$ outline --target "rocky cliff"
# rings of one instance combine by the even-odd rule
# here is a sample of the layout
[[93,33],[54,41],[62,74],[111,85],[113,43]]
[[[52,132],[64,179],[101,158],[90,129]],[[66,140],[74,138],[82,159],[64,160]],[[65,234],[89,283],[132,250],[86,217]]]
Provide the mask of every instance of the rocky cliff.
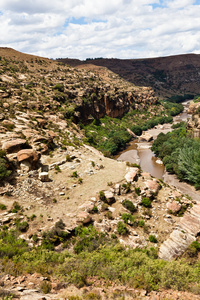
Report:
[[70,67],[45,58],[36,57],[18,52],[12,49],[0,48],[0,59],[1,73],[0,78],[1,82],[0,97],[3,108],[28,110],[39,110],[45,112],[54,111],[58,111],[64,116],[70,117],[77,122],[87,122],[92,118],[98,119],[106,115],[113,117],[120,117],[131,108],[143,109],[149,105],[157,103],[157,97],[155,97],[154,92],[151,88],[139,87],[127,82],[112,72],[104,68],[99,71],[98,69],[76,68]]
[[192,134],[194,138],[200,138],[200,103],[198,99],[197,98],[196,102],[191,101],[188,111],[188,113],[192,115],[192,118],[188,120],[187,125],[187,127],[188,131],[192,131]]
[[157,96],[161,97],[161,98],[175,95],[194,94],[200,94],[200,55],[194,54],[188,54],[184,55],[180,55],[174,56],[145,59],[96,59],[83,61],[67,59],[59,59],[59,61],[75,66],[82,64],[92,64],[106,67],[128,81],[140,86],[147,86],[152,87],[155,91]]

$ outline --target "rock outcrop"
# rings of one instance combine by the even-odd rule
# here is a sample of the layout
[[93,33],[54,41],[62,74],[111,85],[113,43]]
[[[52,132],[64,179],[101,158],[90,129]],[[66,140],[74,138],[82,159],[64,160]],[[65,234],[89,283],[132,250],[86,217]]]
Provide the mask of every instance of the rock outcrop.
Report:
[[192,242],[196,240],[196,237],[199,232],[200,234],[200,204],[196,204],[191,208],[190,212],[186,212],[182,218],[181,219],[176,229],[171,233],[169,238],[162,244],[159,250],[159,258],[166,260],[171,260],[179,256],[184,253],[184,252]]
[[26,140],[24,139],[16,139],[8,141],[7,141],[3,143],[2,148],[4,150],[8,153],[11,153],[16,152],[23,148],[26,144]]

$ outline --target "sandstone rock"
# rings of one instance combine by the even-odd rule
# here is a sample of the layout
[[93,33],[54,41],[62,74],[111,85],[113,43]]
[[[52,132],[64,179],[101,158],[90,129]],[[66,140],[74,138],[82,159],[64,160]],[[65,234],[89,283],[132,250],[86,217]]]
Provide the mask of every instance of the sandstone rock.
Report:
[[17,154],[17,158],[18,162],[22,162],[27,161],[31,164],[36,164],[39,160],[40,156],[38,152],[37,152],[32,149],[23,149],[25,150],[20,150]]
[[152,179],[154,180],[149,180],[145,182],[145,184],[147,188],[150,192],[152,194],[157,195],[158,191],[160,190],[161,186],[157,181],[158,180],[156,180]]
[[43,172],[39,173],[39,179],[43,182],[48,182],[49,180],[49,176],[48,172]]
[[92,219],[88,212],[82,211],[80,211],[77,215],[77,222],[80,223],[86,224],[91,222],[92,220]]
[[3,143],[2,148],[4,150],[8,153],[11,153],[19,151],[24,145],[25,147],[26,141],[25,139],[13,139],[15,140],[11,140]]
[[175,201],[171,202],[168,202],[167,205],[166,205],[169,210],[173,212],[171,213],[177,213],[181,208],[181,204],[179,202]]
[[114,202],[115,200],[114,194],[110,191],[105,191],[104,193],[107,201],[109,204]]
[[38,135],[34,137],[33,141],[34,143],[41,142],[48,142],[49,140],[47,137],[39,135]]
[[150,173],[146,172],[142,172],[141,175],[144,179],[151,179],[152,178]]
[[80,209],[84,211],[89,213],[92,212],[93,209],[95,205],[94,202],[90,201],[87,201],[79,207]]
[[139,139],[139,142],[145,141],[148,142],[152,140],[153,140],[153,136],[147,132],[143,132],[143,133],[140,137],[139,135],[138,141]]
[[128,182],[132,182],[137,179],[138,173],[139,173],[139,169],[137,168],[130,168],[130,170],[125,176],[126,181]]
[[177,257],[183,253],[192,242],[196,240],[194,235],[188,234],[189,233],[184,233],[179,230],[174,230],[170,235],[170,237],[161,245],[158,256],[162,259],[165,260],[172,260],[172,259]]
[[5,126],[14,126],[14,123],[12,121],[8,120],[3,120],[2,125]]
[[120,184],[115,184],[114,191],[114,192],[116,195],[120,195],[120,186],[121,188]]
[[37,121],[40,128],[44,128],[47,123],[47,121],[45,119],[39,118],[38,117]]

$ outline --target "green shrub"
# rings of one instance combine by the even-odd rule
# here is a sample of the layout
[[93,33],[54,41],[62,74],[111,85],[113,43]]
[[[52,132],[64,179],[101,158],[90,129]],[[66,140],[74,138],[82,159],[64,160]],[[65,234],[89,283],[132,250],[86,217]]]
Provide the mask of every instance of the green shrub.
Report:
[[36,217],[35,213],[34,215],[33,213],[30,218],[31,221],[33,221]]
[[7,209],[6,205],[5,205],[1,203],[0,204],[0,210],[6,210]]
[[43,293],[47,294],[48,292],[49,294],[52,288],[52,286],[50,282],[44,281],[40,284],[40,289]]
[[56,164],[55,169],[57,172],[61,172],[61,170],[58,164],[57,166]]
[[140,136],[142,134],[142,130],[141,126],[137,125],[135,125],[131,127],[131,131],[132,131],[138,136]]
[[29,224],[25,221],[21,222],[20,222],[16,224],[17,229],[22,232],[26,232],[28,230],[29,226]]
[[122,205],[132,213],[138,210],[136,208],[135,205],[131,202],[133,201],[127,200],[123,200]]
[[9,165],[5,158],[0,157],[0,180],[1,180],[7,177],[11,174],[11,172],[9,169],[8,171]]
[[152,207],[151,206],[151,200],[147,197],[143,197],[142,200],[142,205],[148,208]]
[[153,235],[150,235],[149,237],[149,241],[153,243],[157,243],[158,242],[157,238]]
[[32,240],[36,243],[37,243],[39,239],[38,238],[37,234],[35,234],[32,236]]
[[98,207],[95,205],[92,210],[93,213],[98,213]]
[[135,192],[139,197],[141,192],[141,191],[139,187],[135,187]]
[[129,223],[131,225],[136,224],[135,218],[130,214],[124,213],[122,214],[122,218],[124,222],[124,223],[128,224]]
[[128,232],[128,230],[126,226],[123,222],[119,221],[117,225],[117,231],[119,235],[126,235]]
[[191,243],[188,248],[186,252],[190,257],[196,257],[197,255],[200,251],[200,243],[196,241],[195,241]]
[[54,87],[54,89],[59,91],[60,92],[64,92],[64,85],[61,83],[57,83]]
[[16,201],[14,201],[12,208],[13,206],[12,211],[12,213],[16,213],[22,209],[18,202]]
[[74,171],[71,176],[72,177],[77,178],[78,176],[78,175],[77,171]]
[[129,193],[131,190],[131,183],[125,183],[121,185],[123,186],[122,187],[125,189],[126,193]]
[[68,154],[66,156],[66,160],[67,162],[71,162],[72,160],[71,156]]
[[101,192],[100,190],[99,195],[100,200],[106,202],[107,201],[106,198],[105,194],[102,190]]
[[138,223],[139,228],[140,227],[144,227],[145,223],[144,220],[139,220]]

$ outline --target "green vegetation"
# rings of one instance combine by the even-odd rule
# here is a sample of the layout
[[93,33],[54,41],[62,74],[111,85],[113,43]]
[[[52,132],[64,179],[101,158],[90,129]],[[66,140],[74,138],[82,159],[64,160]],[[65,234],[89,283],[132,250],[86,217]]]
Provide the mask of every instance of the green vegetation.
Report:
[[78,175],[77,171],[74,171],[71,176],[72,177],[77,178],[78,176]]
[[151,200],[147,197],[143,197],[142,200],[142,205],[146,207],[146,208],[150,208],[151,206]]
[[7,209],[6,205],[5,205],[1,203],[0,204],[0,210],[6,210]]
[[157,243],[158,242],[156,237],[154,235],[150,235],[149,237],[149,241],[153,243]]
[[[104,233],[99,233],[93,226],[85,227],[78,226],[74,232],[74,236],[64,235],[64,225],[61,219],[53,229],[54,233],[49,239],[53,245],[57,245],[57,237],[66,249],[61,252],[56,252],[50,249],[44,241],[44,239],[47,243],[47,234],[43,238],[42,245],[34,248],[29,248],[26,242],[18,238],[17,231],[5,230],[0,230],[0,260],[3,272],[16,276],[20,275],[25,272],[31,273],[37,272],[45,276],[55,276],[79,287],[86,285],[88,278],[95,276],[101,279],[135,288],[141,288],[148,291],[162,289],[192,290],[200,284],[200,263],[198,260],[188,261],[179,259],[175,261],[169,262],[158,259],[156,250],[152,248],[142,250],[136,249],[126,248],[119,244],[114,234],[110,237]],[[193,242],[188,249],[191,258],[196,257],[200,247],[198,242]],[[126,225],[122,222],[118,222],[118,233],[123,236],[127,231]],[[46,280],[40,288],[45,293],[51,291],[51,284]],[[149,240],[154,243],[158,240],[154,237],[149,236]],[[74,250],[72,251],[72,245]]]
[[172,96],[168,98],[167,97],[167,101],[177,103],[179,103],[189,99],[193,99],[194,98],[194,94],[186,94],[182,95],[178,95]]
[[187,133],[185,123],[180,128],[176,129],[172,132],[166,134],[160,133],[157,138],[154,142],[152,147],[152,151],[158,156],[162,159],[167,171],[171,173],[175,173],[179,179],[184,180],[195,185],[198,190],[200,187],[200,140],[194,139],[190,137],[190,133]]
[[9,164],[7,159],[6,158],[6,152],[1,149],[0,150],[0,180],[4,179],[10,175],[11,174],[11,170],[9,170]]
[[52,286],[50,282],[44,281],[43,281],[40,286],[40,290],[44,293],[46,293],[44,294],[50,293],[50,292],[52,288]]
[[136,211],[137,211],[137,210],[134,204],[129,200],[123,200],[122,205],[132,213]]
[[99,195],[100,200],[104,201],[105,203],[106,201],[105,193],[102,191],[101,192],[100,190]]
[[18,230],[21,232],[26,232],[28,230],[29,226],[29,224],[25,221],[21,222],[18,220],[15,222],[16,224],[17,231]]
[[126,226],[123,222],[119,221],[117,225],[117,231],[119,235],[126,235],[128,232],[128,230]]
[[13,201],[15,202],[13,203],[11,212],[14,213],[16,213],[22,209],[18,202],[17,201]]
[[125,224],[129,224],[127,223],[132,224],[135,222],[135,218],[130,214],[124,213],[122,214],[122,218]]
[[[107,116],[99,120],[95,120],[90,124],[85,126],[81,125],[85,130],[85,135],[86,137],[84,142],[90,144],[98,149],[103,152],[105,156],[111,156],[116,154],[120,150],[124,148],[127,143],[132,139],[131,135],[127,131],[127,127],[137,135],[141,135],[143,131],[150,129],[159,124],[162,124],[172,122],[172,116],[179,114],[183,110],[183,106],[180,104],[168,102],[163,102],[163,111],[152,117],[151,111],[145,110],[140,111],[138,110],[131,110],[120,119],[118,118],[111,118]],[[156,105],[154,111],[159,111]]]

